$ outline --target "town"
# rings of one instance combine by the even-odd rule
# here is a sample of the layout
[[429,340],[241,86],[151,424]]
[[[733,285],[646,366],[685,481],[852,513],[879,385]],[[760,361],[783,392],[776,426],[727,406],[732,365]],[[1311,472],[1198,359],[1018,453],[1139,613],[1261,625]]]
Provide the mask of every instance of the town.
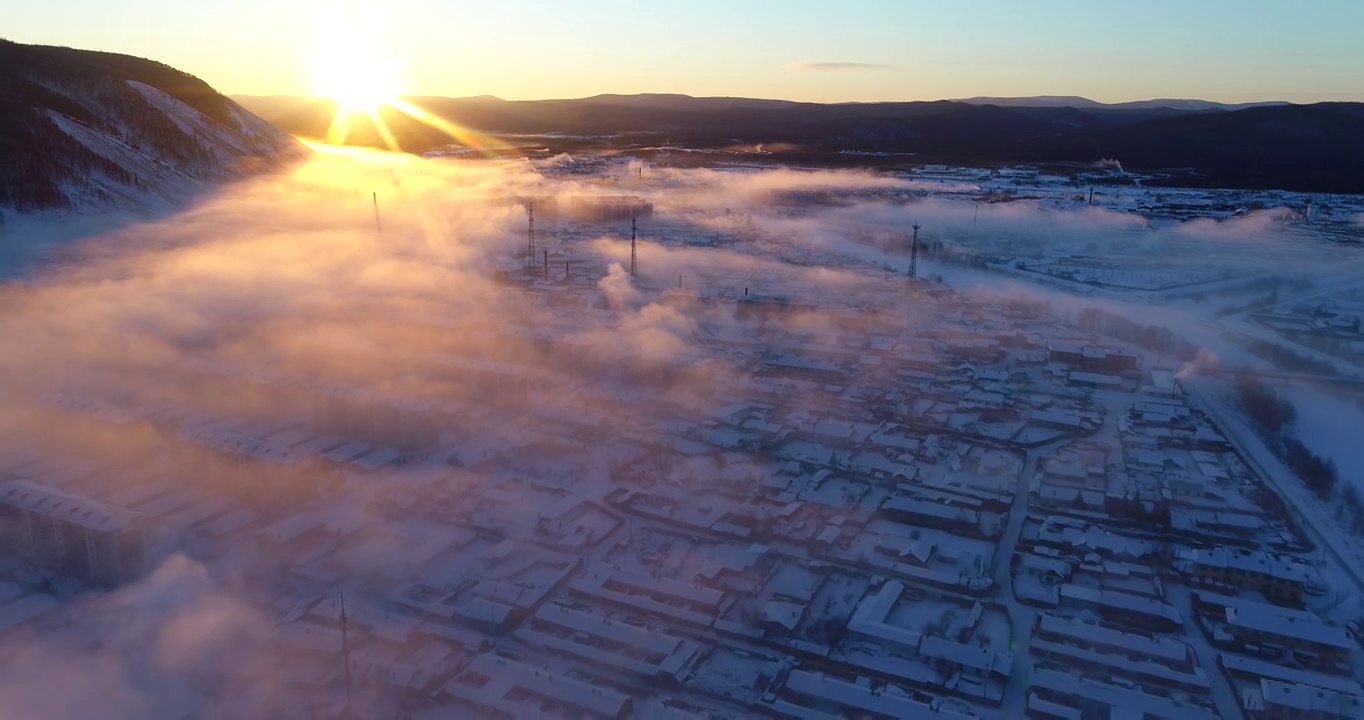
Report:
[[[604,161],[605,189],[560,200],[542,185],[485,208],[500,244],[455,274],[398,287],[376,273],[350,293],[272,315],[262,310],[208,339],[187,322],[121,352],[100,351],[98,331],[77,371],[5,387],[15,406],[0,442],[0,662],[22,662],[26,639],[99,652],[81,603],[109,601],[166,573],[201,568],[249,619],[234,626],[229,659],[183,668],[186,688],[269,687],[273,715],[371,717],[1364,718],[1359,538],[1315,520],[1322,503],[1282,474],[1211,390],[1222,374],[1102,321],[1142,302],[1235,286],[1217,310],[1267,292],[1237,264],[1154,268],[1149,253],[1133,268],[1081,269],[1084,245],[1025,259],[1021,242],[987,230],[1003,220],[958,197],[971,175],[939,168],[891,189],[794,186],[737,198],[669,195],[689,179]],[[1338,336],[1312,352],[1345,364],[1359,340],[1358,293],[1323,304],[1276,298],[1219,316],[1244,334],[1214,339],[1226,359],[1248,338],[1279,332]],[[401,190],[363,192],[340,189],[337,213],[374,224],[383,256],[405,254]],[[988,229],[954,234],[914,217],[923,202],[954,202],[955,222]],[[847,239],[795,244],[796,224],[832,213]],[[849,229],[847,213],[901,212],[915,227]],[[1053,211],[1066,223],[1106,202],[1103,196]],[[325,240],[299,235],[267,250],[282,255]],[[579,182],[579,167],[559,162],[541,175]],[[1321,252],[1349,257],[1357,248],[1328,237]],[[1288,246],[1258,248],[1271,264],[1295,255]],[[194,278],[192,254],[163,270]],[[1324,221],[1302,214],[1286,235]],[[1120,241],[1152,230],[1122,227]]]

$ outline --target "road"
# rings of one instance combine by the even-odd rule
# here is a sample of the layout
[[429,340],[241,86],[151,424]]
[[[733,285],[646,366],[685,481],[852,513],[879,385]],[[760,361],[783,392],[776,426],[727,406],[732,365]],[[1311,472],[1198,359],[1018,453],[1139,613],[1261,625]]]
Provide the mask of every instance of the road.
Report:
[[1217,664],[1217,650],[1209,644],[1196,619],[1189,614],[1191,591],[1187,587],[1173,583],[1165,585],[1165,600],[1179,609],[1185,615],[1184,632],[1181,639],[1192,648],[1201,670],[1208,679],[1212,693],[1212,700],[1220,717],[1226,720],[1244,717],[1239,701],[1228,680]]
[[1023,524],[1027,518],[1033,479],[1039,459],[1050,454],[1053,449],[1071,440],[1067,439],[1030,450],[1027,454],[1009,514],[1009,522],[996,550],[993,577],[1000,602],[1008,607],[1013,635],[1010,649],[1013,654],[1013,661],[1001,704],[1001,711],[1010,716],[1023,716],[1026,706],[1026,693],[1031,684],[1031,673],[1034,663],[1030,650],[1031,635],[1037,611],[1016,601],[1012,584],[1012,559],[1016,551]]
[[1252,470],[1282,497],[1294,514],[1294,521],[1325,551],[1342,575],[1350,580],[1357,592],[1364,593],[1364,544],[1342,532],[1329,507],[1310,494],[1298,478],[1273,455],[1240,414],[1227,408],[1210,387],[1206,378],[1189,378],[1183,383],[1189,398],[1197,403],[1233,443]]

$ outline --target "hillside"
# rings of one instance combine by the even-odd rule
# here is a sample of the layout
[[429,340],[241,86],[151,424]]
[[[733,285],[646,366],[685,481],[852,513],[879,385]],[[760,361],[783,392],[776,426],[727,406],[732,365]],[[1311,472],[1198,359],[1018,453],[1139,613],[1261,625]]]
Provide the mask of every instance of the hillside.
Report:
[[[506,101],[486,96],[473,98],[411,97],[410,102],[444,119],[506,138],[516,152],[613,150],[645,155],[664,145],[730,151],[734,157],[828,165],[867,164],[896,167],[927,163],[1090,163],[1112,158],[1133,170],[1170,171],[1169,183],[1226,187],[1273,188],[1314,192],[1364,192],[1364,106],[1358,103],[1225,105],[1187,100],[1152,101],[1106,105],[1078,98],[1011,99],[1001,106],[984,99],[965,101],[824,104],[669,95],[605,96],[574,100]],[[336,108],[326,100],[280,97],[242,97],[240,102],[294,135],[322,138]],[[448,136],[392,110],[381,113],[405,151],[421,152],[451,144]],[[350,139],[353,144],[380,145],[379,135],[362,128]]]
[[[1089,140],[1099,153],[1142,168],[1191,168],[1187,180],[1198,185],[1200,180],[1219,180],[1219,184],[1236,187],[1301,189],[1311,191],[1350,193],[1364,193],[1364,103],[1322,103],[1302,106],[1291,105],[1255,107],[1228,113],[1199,114],[1161,119],[1106,131]],[[1084,149],[1072,143],[1057,154],[1071,156]]]
[[220,183],[276,168],[308,153],[300,143],[194,77],[157,62],[119,54],[20,44],[0,40],[0,212],[25,212],[60,209],[106,209],[155,210],[169,208]]

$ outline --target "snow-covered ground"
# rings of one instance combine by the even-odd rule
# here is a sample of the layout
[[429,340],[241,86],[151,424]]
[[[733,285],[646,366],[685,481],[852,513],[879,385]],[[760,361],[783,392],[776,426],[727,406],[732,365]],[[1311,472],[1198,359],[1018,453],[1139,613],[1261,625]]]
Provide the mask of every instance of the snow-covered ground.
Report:
[[[0,357],[0,489],[34,545],[0,563],[0,615],[16,640],[0,650],[0,710],[61,716],[35,688],[66,687],[77,715],[105,702],[110,717],[204,714],[217,702],[245,715],[338,715],[347,702],[373,717],[407,706],[433,717],[482,711],[535,716],[568,713],[746,717],[760,712],[907,717],[952,711],[975,718],[1022,717],[1031,703],[1147,709],[1166,716],[1237,716],[1242,699],[1218,667],[1218,655],[1250,652],[1194,623],[1199,577],[1170,561],[1182,552],[1230,546],[1287,573],[1305,608],[1335,628],[1363,614],[1352,568],[1361,552],[1213,389],[1216,368],[1268,367],[1239,343],[1252,332],[1230,308],[1265,291],[1231,284],[1334,267],[1342,284],[1354,253],[1286,214],[1238,216],[1217,208],[1254,199],[1291,205],[1298,197],[1171,190],[1188,222],[1133,214],[1145,189],[1084,204],[1048,179],[1031,180],[1039,197],[978,207],[972,200],[989,175],[977,170],[931,180],[850,172],[644,168],[604,158],[589,175],[514,161],[425,159],[326,149],[290,175],[241,183],[160,221],[117,227],[70,247],[64,261],[5,288]],[[1293,384],[1304,442],[1358,468],[1348,430],[1362,427],[1359,410],[1320,390]],[[46,520],[85,534],[87,548],[145,522],[160,569],[141,577],[42,538]],[[1169,332],[1219,358],[1195,363],[1130,346],[1154,330],[1081,327],[1086,309]],[[1086,647],[1085,632],[1161,656],[1125,667],[1107,647]],[[909,282],[904,232],[921,232],[920,282]],[[595,223],[556,211],[558,198],[600,205]],[[1080,629],[1061,641],[1033,630],[1044,615]],[[1284,657],[1306,683],[1350,682]],[[1276,591],[1215,585],[1259,604]],[[1071,278],[1019,268],[1019,260],[1067,270]],[[122,587],[107,593],[93,586],[115,570]],[[629,215],[649,207],[632,243]],[[1172,381],[1185,368],[1191,401]]]
[[1335,461],[1342,482],[1350,483],[1364,493],[1364,438],[1361,434],[1364,429],[1364,408],[1360,404],[1360,396],[1343,396],[1329,394],[1321,389],[1301,383],[1274,388],[1279,394],[1292,402],[1297,407],[1296,433],[1300,440],[1315,453]]

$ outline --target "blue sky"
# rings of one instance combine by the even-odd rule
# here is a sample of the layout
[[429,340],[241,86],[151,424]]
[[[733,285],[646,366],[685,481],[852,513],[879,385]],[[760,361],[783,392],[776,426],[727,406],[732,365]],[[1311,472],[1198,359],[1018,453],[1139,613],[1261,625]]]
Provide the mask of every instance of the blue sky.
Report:
[[[979,0],[973,3],[918,0],[664,0],[629,2],[622,0],[397,0],[383,4],[385,23],[366,23],[400,67],[403,93],[457,96],[487,94],[512,99],[583,96],[601,93],[672,92],[832,101],[940,99],[987,95],[1081,95],[1105,102],[1179,96],[1229,101],[1280,99],[1301,102],[1335,99],[1364,100],[1364,0],[1152,0],[1121,2],[1102,0]],[[309,94],[315,90],[319,16],[343,14],[358,0],[244,0],[210,3],[193,0],[47,0],[11,4],[0,33],[11,40],[117,51],[156,59],[196,74],[224,92],[236,94]]]

